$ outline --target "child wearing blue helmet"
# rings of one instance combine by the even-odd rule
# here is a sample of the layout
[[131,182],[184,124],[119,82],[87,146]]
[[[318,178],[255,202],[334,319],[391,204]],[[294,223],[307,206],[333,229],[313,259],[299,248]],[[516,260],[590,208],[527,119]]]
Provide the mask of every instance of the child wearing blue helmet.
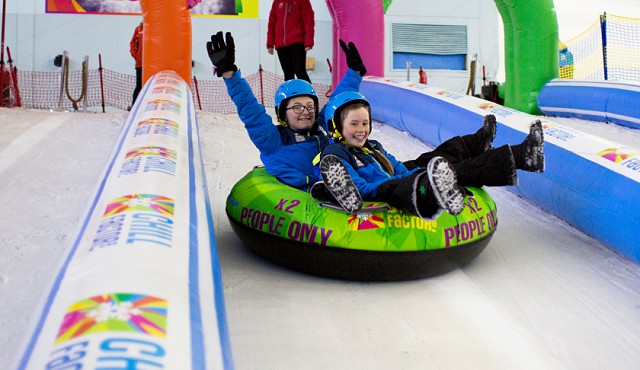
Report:
[[[314,174],[312,160],[330,141],[324,120],[318,118],[323,116],[323,111],[319,111],[317,93],[309,82],[302,80],[290,80],[283,83],[277,90],[275,96],[275,110],[279,125],[274,125],[271,116],[267,114],[263,105],[259,104],[246,80],[242,76],[235,64],[235,45],[233,37],[227,32],[224,38],[222,32],[217,32],[207,44],[207,51],[219,77],[223,77],[228,92],[238,111],[239,116],[245,125],[251,140],[258,149],[266,171],[287,185],[307,191],[317,179]],[[341,41],[341,45],[347,57],[349,69],[331,96],[346,91],[357,91],[366,71],[358,52],[352,42],[348,45]]]
[[455,137],[444,142],[433,151],[424,153],[414,160],[402,163],[384,149],[380,142],[368,139],[371,132],[371,119],[370,106],[365,97],[357,92],[344,92],[333,97],[328,103],[325,115],[328,127],[336,142],[323,149],[319,170],[327,188],[343,208],[354,210],[353,192],[359,192],[363,199],[383,201],[395,207],[427,219],[436,218],[442,210],[454,215],[460,213],[464,208],[465,189],[460,186],[504,186],[517,184],[517,169],[533,172],[542,172],[544,168],[543,139],[542,128],[539,119],[531,125],[529,134],[521,144],[512,146],[508,145],[493,149],[492,144],[496,130],[496,121],[493,115],[485,115],[482,127],[474,134]]

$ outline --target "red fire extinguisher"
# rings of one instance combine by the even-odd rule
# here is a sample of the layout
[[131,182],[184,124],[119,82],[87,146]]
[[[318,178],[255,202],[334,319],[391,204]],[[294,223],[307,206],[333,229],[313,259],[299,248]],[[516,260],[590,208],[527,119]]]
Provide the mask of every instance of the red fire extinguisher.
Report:
[[427,75],[425,71],[424,71],[421,66],[419,69],[418,75],[419,73],[419,83],[422,84],[427,84]]

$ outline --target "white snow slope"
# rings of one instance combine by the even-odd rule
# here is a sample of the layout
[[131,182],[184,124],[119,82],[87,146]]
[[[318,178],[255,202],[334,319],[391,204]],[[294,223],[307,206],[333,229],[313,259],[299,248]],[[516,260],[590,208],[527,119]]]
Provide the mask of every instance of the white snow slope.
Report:
[[[361,283],[332,280],[291,271],[254,256],[233,232],[224,211],[226,197],[234,183],[260,161],[238,117],[198,113],[201,138],[222,272],[232,350],[236,369],[617,369],[637,369],[640,362],[640,267],[504,188],[489,188],[498,206],[499,226],[488,248],[466,267],[431,279],[392,283]],[[77,231],[78,225],[127,113],[57,113],[0,108],[0,328],[0,364],[7,364],[20,353],[21,341],[31,335],[30,328],[60,264]],[[408,135],[375,123],[374,136],[402,161],[417,155],[428,148]],[[621,132],[619,141],[638,148],[640,133],[598,123],[588,124],[604,132]]]

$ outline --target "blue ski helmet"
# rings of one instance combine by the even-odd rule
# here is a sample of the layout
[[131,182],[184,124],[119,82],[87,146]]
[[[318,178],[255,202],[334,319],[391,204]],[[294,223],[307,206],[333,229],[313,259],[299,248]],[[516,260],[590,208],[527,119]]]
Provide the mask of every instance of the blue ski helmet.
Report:
[[343,92],[333,97],[327,104],[325,111],[325,117],[327,125],[331,134],[334,138],[341,139],[342,137],[342,130],[341,113],[344,108],[355,103],[362,103],[366,105],[370,112],[370,105],[365,96],[358,92],[352,91],[346,91],[348,92]]
[[275,99],[275,110],[279,121],[285,121],[286,113],[285,109],[279,110],[280,106],[286,107],[288,100],[297,96],[309,96],[314,100],[314,104],[316,108],[316,118],[318,114],[318,107],[319,103],[316,91],[310,83],[304,80],[296,79],[286,81],[279,86],[275,94],[274,101]]

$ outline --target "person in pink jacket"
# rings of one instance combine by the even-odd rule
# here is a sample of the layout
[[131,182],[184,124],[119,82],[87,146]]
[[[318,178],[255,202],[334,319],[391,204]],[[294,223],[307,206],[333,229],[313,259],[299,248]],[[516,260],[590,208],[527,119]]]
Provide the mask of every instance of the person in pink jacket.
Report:
[[311,82],[306,70],[306,53],[314,47],[314,28],[315,24],[314,15],[310,0],[274,0],[269,16],[266,48],[272,56],[275,48],[284,74],[285,81],[297,78]]

